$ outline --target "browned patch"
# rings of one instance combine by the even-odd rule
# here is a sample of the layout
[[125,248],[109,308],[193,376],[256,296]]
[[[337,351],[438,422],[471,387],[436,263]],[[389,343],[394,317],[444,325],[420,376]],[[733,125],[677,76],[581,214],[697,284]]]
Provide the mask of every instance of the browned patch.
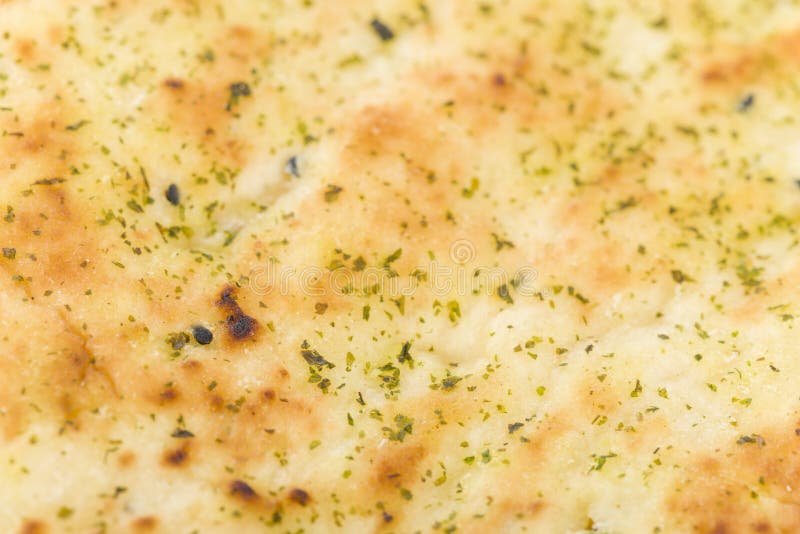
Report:
[[719,84],[727,82],[731,80],[748,80],[753,77],[759,61],[748,54],[743,54],[742,56],[731,60],[715,62],[706,68],[701,75],[703,82],[707,84]]
[[208,400],[209,408],[212,412],[219,412],[223,410],[225,405],[224,398],[218,394],[214,393],[208,396]]
[[25,520],[22,525],[19,532],[21,534],[46,534],[49,530],[46,524],[39,520]]
[[131,451],[123,451],[119,456],[117,461],[120,468],[129,468],[135,463],[136,459],[136,454]]
[[34,39],[26,38],[22,38],[15,41],[13,47],[15,54],[20,61],[27,62],[32,61],[35,57],[35,52],[37,45],[36,41]]
[[298,488],[293,488],[289,493],[289,500],[298,504],[302,506],[306,506],[310,502],[311,498],[309,494],[305,490]]
[[409,481],[414,479],[419,465],[428,453],[424,446],[407,444],[391,447],[381,453],[373,473],[371,484],[375,489],[380,490],[399,488],[402,481]]
[[47,32],[49,43],[52,45],[60,45],[64,40],[64,28],[60,26],[52,26],[48,28]]
[[197,373],[203,369],[203,364],[197,360],[192,359],[188,360],[182,364],[182,368],[187,372],[193,373]]
[[131,526],[132,530],[139,532],[148,532],[156,529],[158,525],[159,521],[157,517],[151,516],[144,516],[135,519],[132,521]]
[[[523,497],[516,498],[508,497],[494,503],[485,515],[467,522],[463,526],[465,531],[469,532],[490,531],[503,531],[509,520],[520,519],[527,521],[541,519],[542,513],[546,507],[546,503],[541,500],[528,500]],[[526,493],[524,486],[515,486],[517,491],[513,492],[523,495]]]
[[259,325],[257,321],[243,312],[236,299],[236,290],[232,286],[228,286],[220,293],[220,297],[216,304],[228,314],[225,320],[226,329],[231,340],[236,341],[242,341],[253,337],[257,334]]
[[[174,125],[181,134],[187,134],[214,152],[214,161],[233,167],[241,167],[250,148],[245,139],[240,139],[230,133],[227,127],[236,117],[239,109],[230,109],[232,84],[251,81],[251,68],[270,53],[270,36],[262,27],[257,30],[244,25],[235,25],[223,29],[212,38],[212,47],[215,53],[214,60],[208,62],[189,78],[170,75],[162,84],[165,90],[156,95],[146,106],[147,114],[165,118]],[[240,98],[237,108],[245,102]]]
[[762,432],[763,442],[735,442],[699,458],[688,467],[686,479],[678,482],[674,490],[667,493],[666,503],[670,518],[678,528],[689,527],[696,531],[733,533],[744,532],[768,532],[772,531],[793,532],[800,530],[800,508],[793,491],[800,483],[800,458],[797,454],[793,429],[786,432]]
[[711,59],[701,69],[700,77],[704,85],[712,87],[725,87],[738,88],[756,81],[767,81],[771,79],[779,79],[784,74],[793,72],[800,60],[800,30],[794,30],[775,36],[771,36],[759,42],[737,47],[729,47],[727,54]]
[[263,399],[267,402],[271,402],[275,400],[276,396],[275,390],[271,389],[267,389],[263,391],[262,395]]

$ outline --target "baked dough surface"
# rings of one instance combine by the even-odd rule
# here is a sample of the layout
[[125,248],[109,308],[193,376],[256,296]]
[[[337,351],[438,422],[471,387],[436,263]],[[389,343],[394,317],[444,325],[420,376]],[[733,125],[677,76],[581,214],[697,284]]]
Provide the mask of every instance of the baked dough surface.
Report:
[[0,0],[0,467],[0,531],[29,534],[48,532],[430,532],[797,532],[800,528],[800,352],[797,341],[800,283],[800,2],[786,0],[642,1],[504,0],[90,1]]

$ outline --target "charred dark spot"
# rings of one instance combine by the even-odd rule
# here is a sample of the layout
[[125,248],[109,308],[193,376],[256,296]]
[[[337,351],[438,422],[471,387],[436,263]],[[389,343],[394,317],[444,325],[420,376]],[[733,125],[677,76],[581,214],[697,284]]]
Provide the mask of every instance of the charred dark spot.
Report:
[[751,93],[745,96],[740,102],[738,108],[739,112],[745,112],[753,106],[755,102],[755,95]]
[[328,303],[325,303],[319,302],[315,304],[315,313],[319,315],[321,315],[325,313],[328,307]]
[[226,319],[226,325],[230,334],[234,339],[241,340],[250,336],[254,333],[256,325],[256,320],[242,313],[237,314],[231,315]]
[[254,489],[250,485],[243,481],[239,480],[234,480],[230,485],[230,495],[240,498],[246,501],[251,501],[257,498],[258,495]]
[[193,438],[194,434],[191,432],[185,429],[176,429],[171,435],[171,437],[176,438]]
[[234,292],[234,288],[228,285],[220,294],[220,299],[217,304],[224,307],[233,306],[238,307],[237,301],[235,299]]
[[382,41],[388,41],[394,39],[394,32],[387,26],[383,22],[376,18],[371,20],[370,24],[372,28]]
[[498,87],[502,87],[506,85],[506,80],[505,76],[501,73],[496,73],[498,74],[495,74],[492,81],[495,86]]
[[163,83],[165,87],[178,90],[184,88],[185,84],[183,80],[176,78],[167,78]]
[[221,294],[217,305],[227,311],[226,325],[229,336],[233,339],[239,341],[246,339],[254,335],[258,328],[258,324],[256,320],[244,313],[238,304],[232,287],[226,287]]
[[189,454],[187,447],[183,447],[171,451],[167,451],[164,455],[164,461],[167,465],[176,467],[181,465],[185,463],[188,459]]
[[213,336],[212,332],[208,329],[199,325],[192,328],[193,335],[197,343],[204,345],[210,344],[213,340]]
[[263,392],[263,396],[265,400],[269,401],[273,401],[276,397],[275,391],[272,389],[268,389]]
[[382,516],[383,520],[385,523],[389,523],[393,521],[394,517],[390,514],[384,510],[383,512],[382,510]]
[[289,499],[294,502],[302,506],[306,506],[310,501],[310,496],[307,492],[299,488],[295,488],[290,491],[289,495]]
[[508,431],[509,433],[513,433],[523,427],[523,423],[516,422],[508,425]]
[[180,193],[179,189],[177,185],[173,183],[169,185],[165,192],[165,196],[168,201],[173,205],[177,206],[180,202]]
[[287,161],[284,167],[284,172],[298,178],[301,176],[299,171],[297,157],[292,155]]
[[248,84],[244,82],[237,82],[230,85],[230,89],[231,95],[236,97],[243,96],[251,96],[251,90]]

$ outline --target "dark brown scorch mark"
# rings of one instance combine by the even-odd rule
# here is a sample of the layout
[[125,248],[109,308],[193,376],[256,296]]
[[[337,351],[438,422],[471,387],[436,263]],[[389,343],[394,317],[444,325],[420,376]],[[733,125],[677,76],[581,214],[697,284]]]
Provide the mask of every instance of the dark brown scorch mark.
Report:
[[228,313],[225,323],[229,337],[236,341],[242,341],[255,335],[258,328],[258,322],[253,318],[244,313],[236,300],[234,287],[228,286],[221,293],[217,305]]
[[234,480],[230,485],[230,495],[237,497],[245,501],[252,501],[258,498],[258,494],[250,485],[243,481],[239,480]]
[[185,445],[181,447],[173,450],[169,450],[164,453],[163,462],[166,466],[173,467],[179,467],[186,463],[189,458],[189,447]]
[[165,87],[172,89],[179,90],[184,88],[185,84],[183,80],[176,78],[171,77],[166,79],[163,83]]
[[295,488],[290,491],[289,495],[289,499],[294,502],[302,506],[306,506],[310,502],[311,498],[309,494],[305,491],[299,488]]

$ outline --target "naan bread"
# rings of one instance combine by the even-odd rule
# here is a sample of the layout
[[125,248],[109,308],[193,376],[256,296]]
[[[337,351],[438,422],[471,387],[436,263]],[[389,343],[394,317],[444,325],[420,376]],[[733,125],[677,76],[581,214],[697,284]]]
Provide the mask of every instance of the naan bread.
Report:
[[50,532],[485,532],[795,532],[800,530],[800,354],[795,327],[800,311],[800,123],[800,2],[787,0],[605,1],[540,0],[234,1],[90,1],[4,0],[0,2],[0,486],[0,531],[27,534]]

